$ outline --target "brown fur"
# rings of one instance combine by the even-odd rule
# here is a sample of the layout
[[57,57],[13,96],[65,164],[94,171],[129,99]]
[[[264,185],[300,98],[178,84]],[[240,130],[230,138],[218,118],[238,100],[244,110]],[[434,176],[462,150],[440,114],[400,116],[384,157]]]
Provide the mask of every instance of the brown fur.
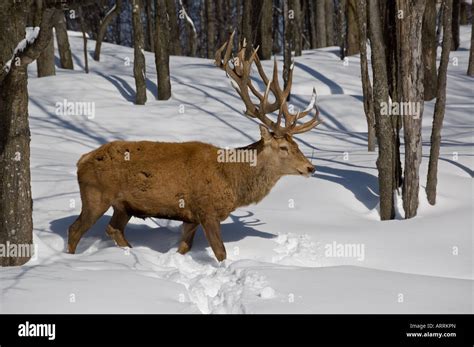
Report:
[[251,166],[247,163],[234,163],[218,162],[218,148],[209,144],[198,142],[172,143],[143,141],[137,142],[115,141],[104,145],[93,151],[82,156],[78,162],[78,178],[82,202],[82,213],[69,229],[68,252],[74,253],[80,238],[107,210],[111,205],[114,209],[114,214],[106,231],[120,247],[130,246],[124,235],[124,229],[131,216],[143,218],[154,217],[184,221],[183,235],[178,251],[183,254],[191,249],[193,237],[198,226],[202,225],[206,236],[218,260],[225,259],[226,253],[220,234],[220,222],[226,219],[236,208],[258,202],[266,196],[281,176],[288,174],[309,175],[314,169],[310,162],[305,158],[289,134],[282,138],[277,138],[265,128],[261,126],[262,140],[241,149],[257,149],[257,166]]

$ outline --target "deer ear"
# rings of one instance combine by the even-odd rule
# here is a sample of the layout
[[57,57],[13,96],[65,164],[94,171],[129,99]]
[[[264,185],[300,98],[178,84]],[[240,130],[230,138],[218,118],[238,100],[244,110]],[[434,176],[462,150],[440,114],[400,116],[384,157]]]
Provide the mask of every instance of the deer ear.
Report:
[[264,143],[269,143],[271,141],[272,137],[272,136],[268,128],[263,125],[259,125],[261,136],[261,137],[264,141]]

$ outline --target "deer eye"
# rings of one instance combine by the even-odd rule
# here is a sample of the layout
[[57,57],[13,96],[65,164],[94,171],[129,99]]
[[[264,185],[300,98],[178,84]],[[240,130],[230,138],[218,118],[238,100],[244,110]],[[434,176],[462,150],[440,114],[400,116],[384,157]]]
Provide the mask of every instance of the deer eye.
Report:
[[281,146],[279,147],[281,151],[282,150],[288,152],[289,150],[290,149],[286,146]]

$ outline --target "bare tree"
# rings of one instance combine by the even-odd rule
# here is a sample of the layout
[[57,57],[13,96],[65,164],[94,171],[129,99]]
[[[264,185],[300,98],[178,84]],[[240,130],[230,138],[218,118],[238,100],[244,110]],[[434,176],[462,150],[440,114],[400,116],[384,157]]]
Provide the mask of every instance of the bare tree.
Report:
[[334,13],[335,13],[333,0],[325,0],[325,11],[326,33],[326,45],[329,46],[333,46],[334,44]]
[[166,4],[167,10],[170,29],[170,55],[181,55],[180,35],[179,33],[178,18],[177,13],[176,4],[175,0],[166,0]]
[[180,0],[180,8],[181,14],[186,23],[185,26],[186,35],[188,42],[189,50],[187,51],[187,55],[190,56],[196,56],[197,50],[197,33],[195,25],[193,21],[187,12],[185,6],[182,1],[183,0]]
[[260,59],[265,60],[271,58],[273,42],[272,37],[272,23],[273,15],[272,0],[258,0],[254,2],[253,26],[255,33],[255,42],[253,42],[253,46],[259,46],[258,54]]
[[[30,179],[30,131],[28,119],[28,111],[27,68],[30,63],[37,59],[52,40],[52,28],[56,9],[44,6],[40,15],[39,30],[32,33],[37,35],[36,39],[30,39],[23,51],[18,44],[25,38],[26,15],[30,1],[17,2],[9,1],[0,1],[0,28],[9,28],[8,35],[0,35],[0,244],[32,245],[32,203]],[[26,254],[21,255],[0,257],[0,266],[17,266],[26,263],[30,257]]]
[[316,14],[316,44],[315,48],[319,48],[328,46],[327,45],[326,38],[327,38],[326,31],[326,21],[325,6],[325,2],[324,0],[322,1],[317,1],[315,6]]
[[403,208],[407,219],[416,216],[419,202],[419,169],[422,158],[422,146],[421,131],[424,99],[423,98],[423,71],[422,48],[422,21],[426,0],[413,0],[409,1],[401,0],[396,1],[397,12],[403,15],[397,20],[397,31],[400,56],[399,64],[399,78],[400,98],[404,101],[416,106],[418,112],[403,115],[403,121],[405,152],[405,158],[403,187],[402,191],[403,195]]
[[301,11],[300,0],[290,0],[289,4],[290,8],[293,12],[293,16],[289,19],[292,21],[291,28],[292,26],[292,33],[293,47],[295,52],[295,56],[302,56],[302,26],[301,28],[302,22],[302,15]]
[[216,45],[215,43],[216,37],[216,32],[215,5],[214,1],[210,0],[205,1],[206,14],[207,36],[207,58],[211,58],[214,57]]
[[447,70],[451,45],[452,36],[451,29],[452,11],[453,0],[444,0],[443,3],[444,8],[443,19],[443,38],[441,58],[438,74],[438,85],[433,120],[431,139],[431,144],[428,171],[426,191],[428,202],[433,206],[436,202],[437,180],[438,163],[441,139],[441,131],[445,112],[446,94]]
[[132,5],[132,15],[133,35],[134,57],[134,76],[136,88],[136,93],[135,104],[144,105],[147,99],[146,92],[146,80],[145,78],[146,74],[144,50],[144,38],[143,27],[141,21],[141,13],[140,0],[133,0]]
[[147,28],[147,32],[146,49],[149,51],[154,52],[154,25],[152,4],[153,0],[146,0],[145,3],[146,18]]
[[[55,68],[54,57],[54,40],[50,40],[47,47],[43,50],[37,60],[37,73],[38,77],[44,77],[51,76],[56,74]],[[36,0],[35,3],[36,4],[35,9],[36,14],[35,17],[35,26],[39,25],[45,4],[44,0]],[[53,32],[52,26],[49,30],[51,31],[48,35],[52,36]]]
[[357,0],[356,6],[357,12],[357,20],[359,32],[360,56],[361,75],[364,101],[364,110],[366,117],[368,129],[368,151],[375,151],[375,120],[373,100],[372,89],[368,71],[367,46],[367,0]]
[[347,0],[347,47],[346,54],[350,56],[359,53],[359,40],[357,23],[356,14],[356,0]]
[[427,1],[425,11],[423,18],[423,32],[422,43],[423,55],[424,77],[424,101],[432,100],[436,95],[437,83],[436,60],[437,43],[436,38],[436,1]]
[[[86,32],[86,27],[84,17],[84,12],[83,10],[80,6],[78,10],[79,11],[80,23],[80,28],[82,33],[83,41],[83,45],[84,63],[84,67],[85,73],[89,73],[88,59],[88,55],[87,46],[88,40]],[[99,50],[100,52],[100,47]]]
[[[288,84],[291,65],[292,38],[292,30],[291,25],[292,22],[289,17],[289,10],[290,12],[289,3],[290,0],[283,0],[283,5],[284,27],[284,33],[283,54],[284,58],[283,73],[284,87],[286,88],[287,84]],[[288,100],[290,100],[290,96],[288,96]]]
[[120,14],[122,5],[122,0],[116,0],[115,4],[112,7],[106,14],[101,22],[99,30],[97,37],[95,50],[93,58],[97,61],[100,61],[101,46],[107,29],[112,20],[116,15]]
[[394,202],[393,196],[394,192],[393,171],[393,163],[394,159],[393,148],[392,123],[390,119],[387,115],[382,114],[382,106],[388,104],[389,98],[386,59],[379,5],[378,0],[368,0],[368,16],[371,51],[371,61],[373,76],[373,91],[375,122],[378,147],[378,155],[377,162],[380,204],[380,214],[381,220],[386,220],[393,219],[395,215]]
[[451,51],[455,51],[459,48],[460,44],[460,0],[453,0],[452,11],[452,40]]
[[337,43],[340,48],[340,56],[341,60],[345,58],[346,52],[346,30],[345,23],[346,25],[347,0],[340,0],[338,3],[336,21],[337,19]]
[[61,68],[68,69],[73,69],[73,63],[71,50],[68,38],[67,30],[66,25],[66,19],[63,11],[57,11],[54,27],[55,27],[56,37],[60,59]]
[[471,20],[472,24],[471,31],[471,40],[470,51],[468,67],[467,75],[472,76],[474,76],[474,16]]
[[155,7],[156,16],[155,20],[156,24],[155,35],[155,61],[157,72],[158,100],[168,100],[171,96],[171,85],[170,80],[169,57],[169,32],[170,34],[166,4],[166,0],[156,0]]

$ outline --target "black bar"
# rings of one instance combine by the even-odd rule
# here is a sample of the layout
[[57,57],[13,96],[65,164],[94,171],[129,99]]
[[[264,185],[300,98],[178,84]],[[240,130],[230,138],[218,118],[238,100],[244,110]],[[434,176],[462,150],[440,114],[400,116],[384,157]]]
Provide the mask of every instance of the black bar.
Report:
[[[285,344],[289,345],[304,344],[318,345],[323,344],[367,344],[418,345],[431,344],[450,346],[474,346],[474,323],[472,315],[0,315],[0,343],[2,347],[11,345],[58,344],[128,344],[132,345],[169,343],[210,344],[248,343],[255,344]],[[26,326],[26,322],[37,324],[55,324],[55,339],[50,341],[47,337],[19,336],[20,324]],[[456,336],[427,336],[434,333],[449,334]],[[409,337],[406,333],[422,333],[417,337]]]

